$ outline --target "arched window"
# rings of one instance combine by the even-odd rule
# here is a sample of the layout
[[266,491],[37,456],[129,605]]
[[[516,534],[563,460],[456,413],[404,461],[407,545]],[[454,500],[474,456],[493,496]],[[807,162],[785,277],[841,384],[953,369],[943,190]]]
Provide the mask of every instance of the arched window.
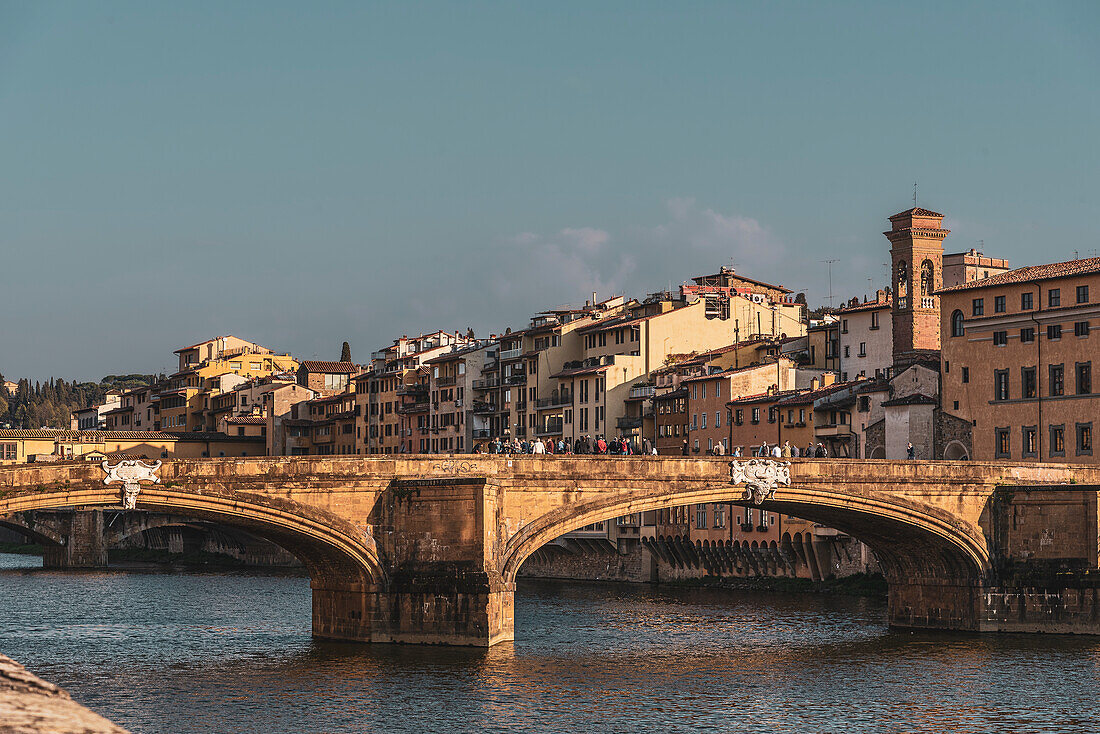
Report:
[[924,260],[921,266],[921,296],[931,296],[934,289],[933,265],[930,260]]
[[951,337],[958,337],[963,336],[964,332],[963,320],[964,318],[961,310],[956,310],[952,313],[951,320]]
[[899,261],[897,267],[895,287],[896,295],[903,298],[908,295],[908,284],[909,280],[908,271],[908,264],[904,261]]

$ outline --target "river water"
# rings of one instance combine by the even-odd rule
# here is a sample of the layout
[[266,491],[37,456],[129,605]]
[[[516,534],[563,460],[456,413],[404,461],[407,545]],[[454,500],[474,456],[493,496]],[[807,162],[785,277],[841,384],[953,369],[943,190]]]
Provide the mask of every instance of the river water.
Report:
[[37,557],[0,555],[0,650],[69,690],[75,699],[136,732],[509,732],[700,732],[1100,732],[1100,639],[1053,636],[982,636],[896,633],[886,629],[884,602],[866,599],[552,582],[521,582],[516,604],[516,642],[484,650],[315,643],[310,637],[310,594],[307,578],[230,573],[60,573],[42,570]]

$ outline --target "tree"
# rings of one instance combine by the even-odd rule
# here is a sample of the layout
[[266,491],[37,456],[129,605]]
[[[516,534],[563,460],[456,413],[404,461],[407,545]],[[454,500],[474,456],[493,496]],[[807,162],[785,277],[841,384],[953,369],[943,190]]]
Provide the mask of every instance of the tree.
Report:
[[807,304],[806,294],[801,292],[795,296],[795,303],[802,304]]
[[348,341],[343,341],[340,362],[352,362],[352,355],[350,345]]

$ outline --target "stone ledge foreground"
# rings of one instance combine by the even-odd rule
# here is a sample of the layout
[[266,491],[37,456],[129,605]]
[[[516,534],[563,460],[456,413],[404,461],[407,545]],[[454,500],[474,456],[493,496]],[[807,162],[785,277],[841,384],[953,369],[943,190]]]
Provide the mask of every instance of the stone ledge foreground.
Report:
[[64,690],[33,675],[21,665],[4,655],[0,655],[0,734],[128,734],[125,730],[72,700]]

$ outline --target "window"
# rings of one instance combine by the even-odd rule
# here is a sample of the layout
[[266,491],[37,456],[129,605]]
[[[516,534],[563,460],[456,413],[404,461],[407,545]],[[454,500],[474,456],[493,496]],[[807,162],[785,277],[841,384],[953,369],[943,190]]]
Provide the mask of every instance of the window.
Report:
[[704,413],[701,416],[701,423],[700,427],[703,429],[707,429],[707,415],[708,414]]
[[696,529],[707,529],[707,517],[706,506],[702,504],[697,506],[696,523]]
[[843,318],[842,323],[841,333],[848,333],[848,320]]
[[1074,334],[1078,337],[1086,337],[1089,335],[1090,327],[1090,322],[1086,321],[1079,321],[1074,323]]
[[1091,394],[1091,362],[1076,363],[1076,393],[1079,395]]
[[1020,339],[1021,343],[1030,343],[1035,341],[1035,330],[1032,326],[1028,328],[1022,328],[1020,332]]
[[964,326],[963,324],[964,320],[963,313],[959,310],[957,310],[952,313],[951,320],[951,337],[960,337],[964,335]]
[[995,296],[994,301],[994,313],[1004,313],[1006,310],[1006,297],[1002,295],[1000,296]]
[[758,424],[760,421],[760,408],[753,408],[751,415],[751,422],[754,424]]
[[721,415],[720,411],[716,411],[715,416],[715,422],[714,424],[716,428],[721,426]]
[[734,417],[735,424],[739,426],[743,424],[743,409],[737,409],[735,412],[735,419]]
[[1049,426],[1050,432],[1049,454],[1052,458],[1056,456],[1061,457],[1065,457],[1064,432],[1064,424],[1054,425]]
[[879,312],[874,310],[871,314],[871,324],[869,328],[873,330],[879,329]]
[[1076,423],[1076,442],[1077,446],[1076,451],[1077,455],[1092,455],[1092,422],[1086,423]]
[[984,299],[980,298],[972,299],[972,316],[980,316],[984,315]]
[[1032,398],[1036,397],[1036,388],[1037,376],[1035,367],[1026,367],[1022,369],[1022,377],[1021,396],[1024,398]]
[[858,356],[862,357],[866,357],[866,342],[860,342]]
[[995,458],[1010,458],[1010,428],[995,428]]
[[994,375],[994,400],[1007,400],[1009,397],[1009,374],[1008,370],[995,370]]
[[1089,285],[1081,285],[1076,287],[1076,304],[1087,304],[1089,301]]
[[1060,289],[1050,289],[1048,292],[1048,307],[1056,307],[1060,306]]
[[1022,429],[1022,456],[1036,458],[1037,454],[1036,437],[1037,439],[1037,430],[1035,426],[1024,426]]
[[1060,396],[1064,394],[1064,366],[1061,364],[1049,366],[1049,394],[1052,396]]
[[1058,324],[1054,324],[1047,327],[1047,340],[1057,340],[1061,338],[1061,331],[1062,327]]
[[1007,342],[1007,331],[993,331],[993,346],[1006,346]]
[[969,382],[969,367],[965,365],[962,369],[961,382],[965,384]]
[[844,355],[845,359],[850,357],[850,346],[845,344],[844,349]]
[[700,387],[700,399],[706,399],[706,383],[702,383],[699,387]]
[[1029,292],[1021,293],[1021,310],[1029,310],[1033,309],[1033,293]]
[[4,443],[0,445],[0,459],[7,460],[15,460],[17,457],[17,443]]

